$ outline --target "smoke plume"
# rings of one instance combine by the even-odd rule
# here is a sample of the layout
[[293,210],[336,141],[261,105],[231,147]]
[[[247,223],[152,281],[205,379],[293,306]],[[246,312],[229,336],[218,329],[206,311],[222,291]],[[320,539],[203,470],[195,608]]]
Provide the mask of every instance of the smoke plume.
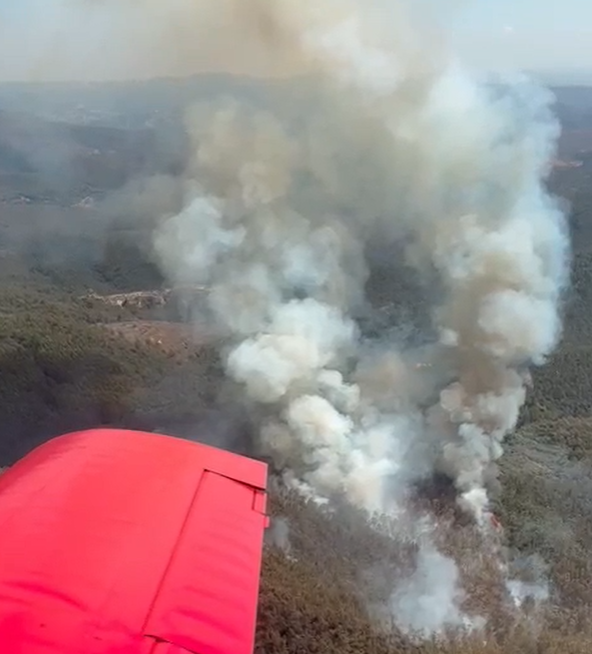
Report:
[[[296,120],[253,111],[237,101],[222,107],[198,107],[186,117],[194,153],[186,174],[184,210],[163,219],[154,240],[165,271],[175,283],[209,286],[209,309],[224,338],[226,372],[244,392],[260,422],[260,452],[272,456],[286,482],[322,502],[339,496],[371,512],[404,513],[411,483],[441,472],[455,484],[459,506],[485,528],[489,506],[488,487],[507,434],[515,427],[525,396],[529,366],[542,364],[561,336],[559,304],[566,277],[568,249],[563,215],[543,184],[558,132],[547,93],[522,78],[484,82],[472,79],[452,55],[413,22],[402,3],[392,3],[385,16],[382,4],[275,1],[244,4],[222,22],[223,34],[244,33],[256,38],[269,57],[309,74],[301,83],[310,101]],[[413,275],[434,301],[429,308],[431,326],[418,346],[393,337],[372,344],[357,318],[367,309],[366,289],[375,244],[392,250],[398,274]],[[442,605],[428,631],[462,623],[457,594],[458,574],[453,562],[429,546],[421,551],[419,565],[429,571],[428,582],[414,579],[393,598],[402,625],[422,630],[412,619],[420,606]],[[399,278],[393,274],[393,303],[398,303]],[[415,603],[408,596],[418,586]]]

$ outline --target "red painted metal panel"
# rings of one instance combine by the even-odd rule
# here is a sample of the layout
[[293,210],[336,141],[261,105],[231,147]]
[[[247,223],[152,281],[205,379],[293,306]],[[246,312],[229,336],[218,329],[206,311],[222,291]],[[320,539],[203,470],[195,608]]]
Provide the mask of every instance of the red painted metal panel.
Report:
[[196,654],[173,644],[162,641],[157,641],[150,639],[146,639],[146,645],[147,649],[142,649],[141,654]]
[[262,544],[260,539],[264,530],[265,516],[253,509],[253,490],[244,485],[210,472],[205,472],[189,519],[164,579],[146,626],[146,633],[200,654],[252,654],[257,606],[251,600],[258,595],[260,567],[252,564],[258,560]]
[[[95,430],[62,436],[38,448],[0,477],[0,651],[12,654],[174,654],[237,654],[250,651],[257,595],[264,523],[259,496],[266,486],[266,465],[213,448],[165,436],[119,430]],[[207,601],[230,594],[219,617],[219,629],[236,639],[220,640],[218,648],[203,652],[186,648],[202,642],[212,643],[212,617],[203,621],[197,617],[209,615]],[[229,570],[229,575],[204,574],[205,566],[212,570]],[[237,619],[245,625],[239,635],[236,630]]]

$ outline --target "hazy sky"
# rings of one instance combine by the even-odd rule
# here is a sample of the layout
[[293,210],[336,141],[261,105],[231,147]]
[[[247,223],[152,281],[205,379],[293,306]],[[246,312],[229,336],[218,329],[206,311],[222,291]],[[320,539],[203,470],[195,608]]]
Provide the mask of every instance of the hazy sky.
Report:
[[[498,68],[555,69],[592,68],[592,0],[408,0],[416,6],[437,7],[440,17],[446,15],[453,34],[453,42],[457,51],[471,63],[481,66]],[[153,12],[162,13],[171,7],[198,1],[194,0],[138,0],[132,2],[118,0],[120,19],[118,25],[112,26],[100,7],[111,0],[0,0],[0,78],[44,78],[53,60],[67,61],[74,71],[78,59],[88,61],[98,69],[108,70],[105,61],[111,56],[113,68],[117,59],[117,46],[106,47],[102,35],[107,31],[114,34],[113,40],[122,42],[128,59],[152,57],[152,52],[134,52],[135,37],[125,36],[125,7],[136,7],[143,3],[151,4]],[[145,38],[153,27],[139,26],[139,38]],[[75,11],[84,5],[87,10]],[[214,4],[223,0],[210,0]],[[377,0],[386,3],[390,0]]]
[[455,24],[456,42],[467,57],[487,66],[517,66],[525,68],[592,68],[592,1],[586,0],[467,0],[457,14]]

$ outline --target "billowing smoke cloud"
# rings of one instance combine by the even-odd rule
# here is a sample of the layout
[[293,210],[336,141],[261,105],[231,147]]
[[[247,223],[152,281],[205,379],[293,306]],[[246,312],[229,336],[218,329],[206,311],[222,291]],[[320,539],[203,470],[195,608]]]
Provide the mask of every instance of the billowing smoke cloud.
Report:
[[[316,62],[320,103],[300,134],[292,134],[269,115],[250,115],[238,105],[216,112],[211,121],[189,119],[196,149],[185,210],[163,223],[156,242],[166,268],[175,281],[210,285],[210,306],[220,324],[238,343],[227,354],[227,370],[255,402],[275,406],[282,418],[262,430],[273,450],[295,440],[303,448],[301,465],[310,469],[301,476],[317,489],[353,492],[370,469],[369,479],[396,477],[406,454],[423,439],[436,459],[432,463],[455,479],[465,505],[478,516],[486,500],[484,487],[488,465],[499,457],[503,438],[514,426],[525,395],[525,366],[541,363],[554,346],[561,331],[557,305],[565,279],[567,249],[562,216],[541,183],[557,132],[544,93],[521,80],[511,85],[478,86],[450,59],[431,56],[401,16],[391,46],[378,40],[380,47],[362,42],[363,20],[354,12],[344,17],[333,11],[315,15],[311,7],[278,3],[264,13],[277,43],[298,47],[302,62]],[[450,383],[438,389],[442,375],[426,373],[432,383],[418,381],[427,370],[403,352],[388,352],[394,364],[377,388],[372,376],[384,373],[384,358],[374,370],[364,361],[359,330],[350,316],[363,299],[366,271],[364,244],[373,238],[407,242],[406,258],[422,277],[436,279],[442,296],[432,315],[440,338],[434,351],[441,371],[444,358]],[[427,411],[421,404],[437,389],[440,396]],[[364,505],[384,506],[378,493]]]
[[[209,286],[209,308],[225,339],[226,370],[259,413],[261,449],[284,471],[285,481],[322,502],[338,495],[367,510],[402,514],[410,484],[435,472],[448,474],[457,489],[459,505],[482,526],[487,525],[488,487],[506,435],[514,428],[525,397],[528,366],[541,364],[560,338],[559,300],[566,280],[568,247],[562,214],[542,183],[559,129],[550,114],[548,95],[522,78],[481,84],[469,77],[455,59],[416,28],[401,4],[392,3],[385,18],[383,3],[359,4],[275,1],[248,4],[220,26],[235,34],[241,25],[249,35],[258,35],[270,55],[312,75],[302,84],[313,101],[296,121],[284,123],[235,103],[207,114],[197,110],[187,117],[195,154],[187,173],[185,209],[163,221],[154,240],[164,268],[174,282]],[[364,309],[370,250],[376,242],[393,249],[433,297],[431,342],[415,350],[396,340],[372,348],[355,317]],[[410,618],[434,600],[441,607],[428,631],[464,622],[458,605],[458,573],[452,561],[427,546],[418,560],[433,580],[411,601],[415,578],[392,599],[402,625],[421,630]]]
[[416,569],[411,577],[399,585],[392,597],[392,609],[397,618],[400,627],[406,632],[413,635],[429,637],[444,625],[450,628],[471,629],[481,622],[474,624],[458,609],[463,599],[459,588],[458,570],[452,560],[444,556],[433,547],[429,545],[419,552]]

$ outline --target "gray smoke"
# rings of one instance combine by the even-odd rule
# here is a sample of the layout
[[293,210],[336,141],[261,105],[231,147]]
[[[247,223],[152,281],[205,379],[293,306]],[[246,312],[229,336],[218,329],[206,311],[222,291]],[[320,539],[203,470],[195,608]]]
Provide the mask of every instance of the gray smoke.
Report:
[[[409,484],[432,473],[445,473],[455,482],[460,506],[482,525],[487,525],[488,480],[524,401],[528,366],[541,364],[560,338],[559,300],[566,280],[568,248],[563,215],[542,184],[558,133],[546,93],[520,78],[489,83],[472,80],[453,56],[438,48],[409,20],[404,3],[391,3],[387,22],[374,5],[339,2],[295,2],[253,3],[252,9],[227,15],[229,34],[243,21],[246,32],[259,34],[270,53],[313,75],[305,82],[316,100],[296,126],[232,102],[223,108],[198,108],[187,116],[194,154],[186,175],[184,210],[163,220],[154,240],[164,269],[174,283],[208,285],[210,310],[227,343],[226,371],[263,416],[259,445],[285,472],[286,482],[322,502],[338,496],[370,511],[402,514]],[[412,350],[400,342],[381,343],[380,357],[366,345],[354,316],[364,304],[368,243],[397,245],[419,281],[433,285],[438,299],[430,311],[435,338],[430,347]],[[423,583],[414,578],[392,600],[401,626],[432,632],[464,622],[459,608],[458,573],[453,562],[429,546],[418,561],[429,573]],[[441,608],[421,626],[412,620],[429,597]]]
[[265,534],[265,540],[267,544],[278,549],[288,557],[292,559],[291,553],[292,549],[290,541],[290,526],[287,519],[279,516],[274,516],[271,521],[271,523]]
[[396,590],[391,599],[393,612],[401,629],[412,636],[427,637],[439,632],[444,625],[449,628],[463,630],[470,630],[482,625],[482,619],[472,619],[463,614],[459,607],[464,598],[459,588],[459,572],[454,562],[437,551],[430,543],[419,551],[415,570],[409,579],[403,581]]

